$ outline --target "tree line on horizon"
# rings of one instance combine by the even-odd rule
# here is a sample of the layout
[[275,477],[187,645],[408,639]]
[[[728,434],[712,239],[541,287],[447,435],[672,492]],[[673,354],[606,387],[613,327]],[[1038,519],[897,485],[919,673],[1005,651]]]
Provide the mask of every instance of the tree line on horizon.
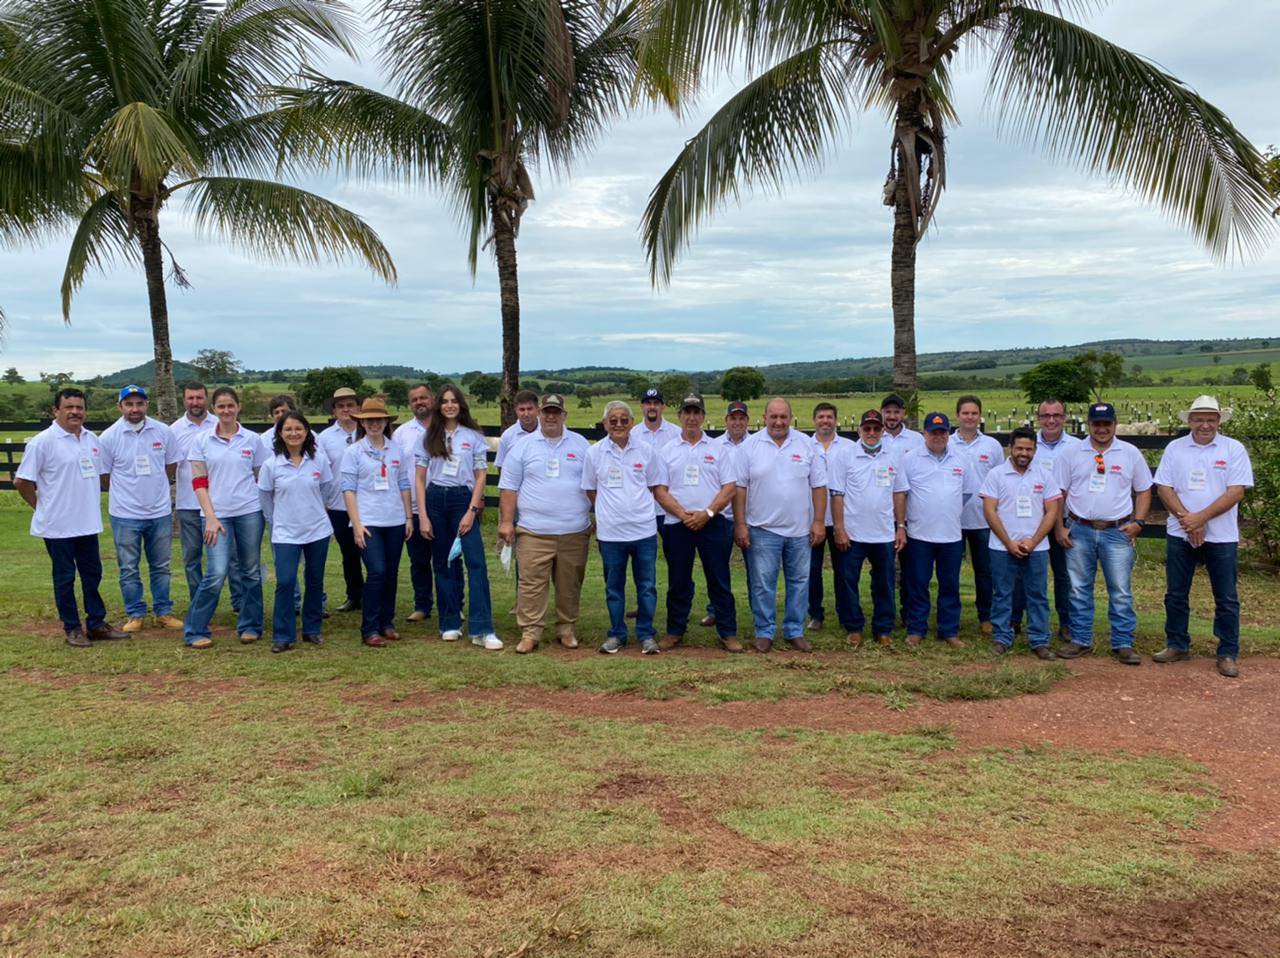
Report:
[[499,393],[505,423],[520,379],[519,226],[535,195],[533,171],[566,173],[634,105],[655,104],[686,114],[709,83],[740,64],[753,76],[687,142],[653,189],[640,228],[652,283],[664,287],[702,221],[746,190],[775,190],[816,168],[858,112],[877,109],[888,119],[889,160],[882,200],[892,211],[889,275],[894,335],[892,386],[914,405],[920,381],[915,341],[916,254],[946,186],[949,130],[959,122],[951,90],[952,63],[975,46],[989,58],[989,97],[1004,131],[1111,179],[1160,207],[1220,259],[1259,251],[1270,240],[1280,171],[1222,113],[1179,78],[1073,21],[1088,5],[1065,0],[373,0],[373,30],[385,91],[322,74],[313,64],[334,51],[354,57],[362,32],[354,10],[341,0],[4,0],[0,5],[0,243],[37,243],[72,228],[61,292],[64,319],[88,272],[122,262],[143,267],[155,355],[155,395],[161,415],[177,414],[166,289],[188,281],[161,234],[161,212],[180,194],[199,232],[267,260],[357,260],[389,284],[399,276],[390,252],[362,216],[284,180],[323,169],[429,185],[451,199],[465,235],[471,272],[490,254],[498,272],[502,341]]

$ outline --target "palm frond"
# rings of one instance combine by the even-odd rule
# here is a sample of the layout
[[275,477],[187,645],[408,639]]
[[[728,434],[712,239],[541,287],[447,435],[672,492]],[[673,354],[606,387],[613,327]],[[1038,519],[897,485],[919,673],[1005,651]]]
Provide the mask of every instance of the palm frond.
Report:
[[143,191],[155,191],[164,177],[174,170],[188,177],[198,175],[199,162],[192,153],[190,141],[167,114],[143,102],[132,102],[120,108],[97,133],[90,143],[88,152],[96,166],[119,188],[134,188],[134,180]]
[[234,246],[256,256],[278,261],[298,261],[315,264],[352,258],[367,265],[376,276],[393,285],[398,280],[393,260],[375,231],[356,214],[324,198],[292,186],[269,181],[231,177],[202,177],[187,184],[187,208],[201,234],[217,234]]
[[994,53],[990,89],[1004,129],[1043,145],[1051,156],[1075,160],[1086,168],[1113,177],[1148,200],[1157,203],[1220,258],[1259,250],[1274,230],[1259,152],[1222,112],[1181,81],[1140,56],[1115,45],[1073,23],[1043,11],[1015,6],[1007,12],[1001,40]]
[[667,284],[676,259],[700,221],[729,198],[738,199],[741,188],[763,183],[778,189],[794,176],[816,168],[850,106],[839,68],[821,45],[804,51],[770,68],[732,97],[687,144],[652,192],[642,220],[641,232],[654,284]]
[[91,267],[105,272],[107,265],[121,259],[133,262],[140,262],[140,252],[126,218],[119,205],[119,198],[113,193],[104,193],[91,202],[81,218],[72,240],[61,286],[61,298],[64,321],[69,323],[71,303],[74,294],[83,284],[86,274]]

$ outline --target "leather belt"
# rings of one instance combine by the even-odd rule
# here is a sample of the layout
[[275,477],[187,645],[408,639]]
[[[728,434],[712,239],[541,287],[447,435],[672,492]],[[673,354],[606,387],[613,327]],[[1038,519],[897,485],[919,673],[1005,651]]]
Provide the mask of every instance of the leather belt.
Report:
[[1117,528],[1129,524],[1133,521],[1132,517],[1127,517],[1117,520],[1101,520],[1085,519],[1073,513],[1068,510],[1067,517],[1071,522],[1086,525],[1096,530],[1102,530],[1112,528]]

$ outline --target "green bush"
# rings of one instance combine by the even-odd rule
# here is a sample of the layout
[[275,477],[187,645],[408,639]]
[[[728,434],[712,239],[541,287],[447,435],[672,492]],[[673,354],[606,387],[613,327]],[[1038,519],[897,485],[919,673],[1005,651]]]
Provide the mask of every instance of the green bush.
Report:
[[1248,557],[1275,565],[1280,563],[1280,408],[1276,406],[1277,394],[1273,389],[1264,401],[1239,410],[1223,431],[1242,441],[1248,449],[1252,463],[1255,485],[1246,495],[1240,507],[1242,522],[1242,545]]

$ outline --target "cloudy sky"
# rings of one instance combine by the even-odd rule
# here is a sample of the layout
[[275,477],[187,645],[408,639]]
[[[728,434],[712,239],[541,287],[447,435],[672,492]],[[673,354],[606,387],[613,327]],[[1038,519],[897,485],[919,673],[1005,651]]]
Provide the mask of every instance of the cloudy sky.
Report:
[[[636,229],[649,191],[689,136],[734,87],[726,82],[684,123],[656,111],[621,120],[569,178],[535,174],[538,198],[524,218],[519,244],[524,369],[607,363],[658,369],[697,369],[892,352],[888,268],[891,212],[879,203],[890,141],[881,115],[862,115],[818,175],[777,196],[757,194],[719,213],[704,227],[665,290],[652,290]],[[949,187],[918,261],[917,334],[920,351],[1058,344],[1110,337],[1275,336],[1280,327],[1280,242],[1250,262],[1220,265],[1166,218],[1108,183],[1042,157],[1024,144],[999,138],[983,99],[984,63],[979,55],[959,77],[957,98],[963,124],[951,133]],[[178,204],[168,211],[163,233],[195,288],[169,291],[173,355],[185,360],[202,348],[230,349],[252,369],[392,361],[440,371],[498,368],[500,341],[496,274],[485,260],[474,283],[467,270],[465,239],[445,206],[434,196],[385,183],[328,181],[310,185],[364,215],[385,240],[400,269],[400,285],[388,289],[352,264],[311,267],[264,265],[191,235]],[[1089,18],[1090,28],[1160,63],[1219,106],[1258,144],[1280,143],[1280,62],[1275,55],[1275,0],[1123,1]],[[61,322],[58,293],[67,242],[66,237],[39,249],[0,253],[0,298],[11,324],[0,361],[34,378],[38,371],[107,372],[151,358],[151,344],[144,280],[126,267],[90,278],[74,303],[70,328]],[[369,76],[364,69],[333,66],[343,76]]]

